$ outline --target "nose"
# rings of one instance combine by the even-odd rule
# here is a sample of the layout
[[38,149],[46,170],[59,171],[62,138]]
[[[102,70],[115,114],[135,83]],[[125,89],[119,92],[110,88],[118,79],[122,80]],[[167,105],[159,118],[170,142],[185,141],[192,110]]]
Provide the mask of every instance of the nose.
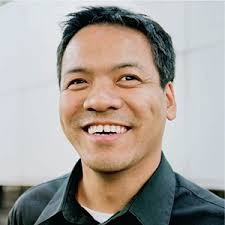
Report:
[[110,110],[116,110],[122,107],[123,103],[121,96],[120,97],[117,91],[116,93],[115,87],[111,86],[101,85],[97,85],[91,89],[83,104],[84,109],[90,111],[104,112]]

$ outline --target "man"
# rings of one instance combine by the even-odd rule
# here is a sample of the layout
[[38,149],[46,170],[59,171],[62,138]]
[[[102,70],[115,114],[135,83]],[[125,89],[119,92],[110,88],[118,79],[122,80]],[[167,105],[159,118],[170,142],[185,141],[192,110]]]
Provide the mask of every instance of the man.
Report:
[[224,201],[173,172],[161,151],[162,147],[162,141],[166,120],[173,120],[176,116],[176,105],[173,87],[175,56],[170,36],[155,22],[146,16],[115,7],[90,7],[76,13],[70,14],[65,26],[62,39],[58,49],[58,77],[60,89],[60,114],[61,124],[66,136],[79,154],[81,158],[70,174],[32,188],[23,194],[15,204],[9,215],[9,224],[37,225],[42,224],[60,224],[93,225],[98,224],[159,225],[222,225],[224,218]]

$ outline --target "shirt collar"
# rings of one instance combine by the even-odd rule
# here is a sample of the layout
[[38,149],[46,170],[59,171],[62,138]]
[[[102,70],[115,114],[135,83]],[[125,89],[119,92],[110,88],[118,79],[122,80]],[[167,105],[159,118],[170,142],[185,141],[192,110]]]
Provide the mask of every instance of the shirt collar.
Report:
[[[122,212],[128,211],[134,215],[143,225],[168,225],[173,205],[175,192],[175,175],[165,157],[163,153],[162,154],[161,160],[157,169],[151,177],[140,190],[130,203],[128,204]],[[38,219],[34,225],[38,225],[60,212],[63,212],[63,215],[72,222],[77,222],[77,223],[88,220],[88,217],[84,209],[82,213],[83,217],[81,218],[78,211],[83,209],[74,201],[74,191],[78,181],[82,173],[81,164],[80,159],[75,166],[69,178],[66,178],[62,185],[42,212]],[[69,217],[67,207],[72,208],[74,217],[73,219]],[[78,215],[77,219],[75,215]]]
[[50,201],[46,206],[38,218],[34,225],[38,225],[49,219],[58,213],[62,211],[65,206],[69,193],[69,192],[71,188],[71,184],[75,182],[79,179],[81,172],[81,161],[79,160],[74,167],[70,175],[66,177],[61,186],[58,190],[54,195]]
[[144,225],[168,225],[170,220],[170,216],[171,214],[174,201],[176,181],[175,180],[175,175],[172,169],[166,159],[162,152],[161,162],[157,169],[151,177],[145,184],[134,198],[134,199],[130,204],[129,211]]

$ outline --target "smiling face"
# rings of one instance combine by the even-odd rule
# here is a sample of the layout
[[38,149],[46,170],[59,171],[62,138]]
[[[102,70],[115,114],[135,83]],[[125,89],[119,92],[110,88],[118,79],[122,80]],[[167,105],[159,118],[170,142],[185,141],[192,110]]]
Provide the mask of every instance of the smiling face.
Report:
[[158,72],[153,62],[153,59],[148,41],[142,33],[130,28],[114,25],[98,24],[88,26],[80,30],[70,41],[65,51],[62,62],[62,72],[60,102],[60,114],[61,124],[65,134],[79,154],[84,165],[96,171],[107,172],[115,172],[124,170],[135,166],[136,165],[143,166],[151,162],[155,155],[160,155],[162,140],[166,118],[170,119],[174,119],[176,109],[172,84],[168,83],[163,91],[160,85],[160,81]]

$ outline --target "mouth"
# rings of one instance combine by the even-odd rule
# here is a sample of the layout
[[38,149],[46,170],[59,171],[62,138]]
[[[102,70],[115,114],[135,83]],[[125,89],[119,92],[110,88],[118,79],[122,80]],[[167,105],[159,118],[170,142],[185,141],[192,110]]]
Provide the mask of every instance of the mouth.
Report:
[[87,133],[91,135],[99,135],[103,136],[110,135],[123,134],[130,130],[131,128],[131,127],[123,125],[113,124],[91,124],[84,126],[82,129]]

